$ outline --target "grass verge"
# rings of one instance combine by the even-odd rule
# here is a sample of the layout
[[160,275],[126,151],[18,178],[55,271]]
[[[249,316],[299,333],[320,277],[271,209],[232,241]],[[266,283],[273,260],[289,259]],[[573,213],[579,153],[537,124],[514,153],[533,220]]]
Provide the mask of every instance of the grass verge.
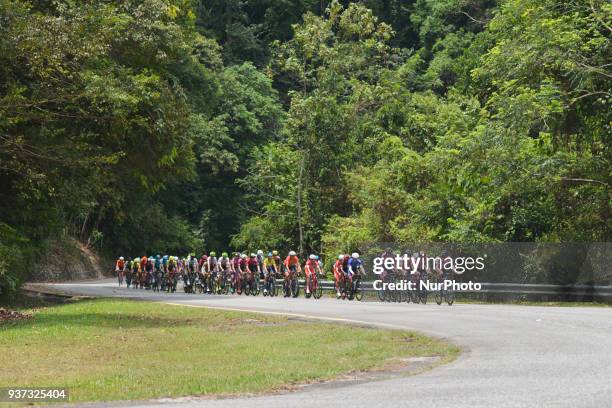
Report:
[[130,400],[180,396],[255,393],[277,390],[296,383],[332,378],[347,372],[389,367],[406,357],[439,356],[443,362],[452,360],[459,352],[458,348],[442,341],[406,331],[373,329],[337,324],[301,321],[285,317],[166,305],[155,303],[120,300],[96,299],[34,309],[34,319],[0,324],[0,387],[19,386],[68,387],[73,401]]

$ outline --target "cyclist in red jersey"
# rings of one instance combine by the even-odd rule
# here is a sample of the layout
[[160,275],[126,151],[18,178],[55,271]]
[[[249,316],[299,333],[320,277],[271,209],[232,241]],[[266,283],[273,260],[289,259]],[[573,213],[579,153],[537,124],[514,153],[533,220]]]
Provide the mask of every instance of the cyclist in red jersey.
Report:
[[[298,274],[301,273],[301,268],[299,259],[295,251],[290,251],[288,255],[285,259],[283,263],[285,267],[285,287],[288,287],[289,283],[294,274]],[[287,291],[285,295],[287,297]]]
[[124,257],[120,257],[116,262],[115,270],[117,274],[119,286],[121,286],[124,280],[124,271],[126,267],[126,263],[125,262]]
[[346,255],[340,254],[334,264],[333,269],[334,277],[335,281],[335,285],[337,292],[337,297],[340,298],[341,296],[340,287],[341,289],[341,282],[344,278],[343,266],[343,262]]
[[[305,264],[304,268],[307,282],[312,274],[317,274],[317,273],[321,274],[321,270],[316,256],[313,254],[311,254]],[[310,291],[309,285],[306,285],[306,293],[309,295]]]

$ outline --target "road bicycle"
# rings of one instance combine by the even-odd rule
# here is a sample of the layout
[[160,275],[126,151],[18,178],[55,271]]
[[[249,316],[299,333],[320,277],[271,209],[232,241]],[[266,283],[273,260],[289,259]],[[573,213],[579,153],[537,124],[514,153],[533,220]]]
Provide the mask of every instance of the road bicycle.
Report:
[[246,295],[258,296],[260,292],[258,272],[254,271],[249,271],[247,276],[245,292]]
[[299,296],[299,283],[297,269],[293,266],[290,271],[288,279],[284,279],[284,293],[285,297],[291,297],[295,298]]
[[278,292],[278,289],[276,283],[276,274],[270,271],[269,270],[265,278],[265,287],[266,291],[264,291],[264,295],[273,296],[277,296]]
[[166,284],[166,292],[171,293],[169,292],[173,293],[176,292],[177,283],[178,281],[178,277],[177,273],[171,272],[170,271],[167,275]]
[[353,275],[352,279],[347,279],[347,299],[361,301],[363,298],[363,292],[361,287],[362,271],[363,270],[359,270]]
[[223,270],[218,272],[215,281],[214,293],[217,294],[227,294],[229,290],[229,286],[227,280],[227,275],[228,275],[227,271]]
[[305,281],[305,288],[304,293],[306,298],[311,298],[311,294],[314,299],[320,299],[322,295],[322,288],[320,284],[319,285],[319,280],[316,271],[312,271],[308,276]]
[[383,289],[377,291],[378,296],[380,301],[393,302],[401,302],[403,297],[403,291],[389,288],[389,284],[397,284],[398,280],[394,272],[388,272],[382,279],[383,284],[386,284]]
[[[418,286],[416,292],[416,302],[414,303],[419,303],[426,304],[427,302],[428,296],[428,292],[426,288],[426,285],[428,281],[428,278],[426,274],[425,277],[424,277],[419,276],[418,280],[417,278]],[[420,272],[423,273],[425,272]]]
[[435,300],[438,305],[441,305],[444,300],[450,307],[454,303],[455,299],[455,294],[454,290],[451,285],[450,289],[445,289],[443,285],[446,280],[445,278],[441,278],[443,279],[438,279],[437,283],[440,285],[440,289],[435,291]]

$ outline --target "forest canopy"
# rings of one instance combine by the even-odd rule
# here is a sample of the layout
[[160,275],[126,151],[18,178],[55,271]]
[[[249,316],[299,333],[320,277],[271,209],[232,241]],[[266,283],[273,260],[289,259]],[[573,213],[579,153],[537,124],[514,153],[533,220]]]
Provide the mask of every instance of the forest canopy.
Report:
[[610,240],[612,101],[612,5],[604,0],[367,0],[361,2],[298,0],[140,0],[44,1],[0,0],[0,291],[15,287],[44,254],[49,242],[69,235],[106,254],[183,253],[225,249],[265,248],[327,254],[363,248],[373,242],[593,242]]

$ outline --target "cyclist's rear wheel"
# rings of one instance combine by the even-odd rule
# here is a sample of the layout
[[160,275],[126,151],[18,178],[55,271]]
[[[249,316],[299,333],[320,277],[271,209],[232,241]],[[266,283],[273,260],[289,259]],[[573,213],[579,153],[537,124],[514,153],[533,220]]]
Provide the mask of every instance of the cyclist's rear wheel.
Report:
[[455,294],[453,290],[451,290],[446,292],[446,300],[449,306],[450,306],[454,303],[455,299]]
[[419,302],[419,291],[415,289],[411,291],[411,301],[414,303],[418,304]]
[[349,300],[353,300],[354,298],[354,283],[352,283],[349,281],[347,282],[346,291],[346,298]]
[[379,300],[382,302],[386,301],[386,290],[382,289],[380,290],[378,290],[377,293]]
[[441,304],[443,300],[443,294],[441,290],[436,290],[435,293],[435,300],[438,305],[442,305]]
[[278,292],[277,293],[278,289],[276,285],[276,281],[274,277],[270,277],[269,280],[269,292],[270,296],[277,296]]
[[259,279],[257,278],[255,278],[254,283],[254,285],[251,292],[253,296],[258,296],[260,292],[259,283]]
[[313,293],[313,297],[316,299],[320,299],[322,296],[322,288],[319,282],[317,282],[317,285]]
[[291,295],[295,298],[299,296],[299,281],[296,279],[292,279],[290,283],[291,287],[290,286],[291,291]]

